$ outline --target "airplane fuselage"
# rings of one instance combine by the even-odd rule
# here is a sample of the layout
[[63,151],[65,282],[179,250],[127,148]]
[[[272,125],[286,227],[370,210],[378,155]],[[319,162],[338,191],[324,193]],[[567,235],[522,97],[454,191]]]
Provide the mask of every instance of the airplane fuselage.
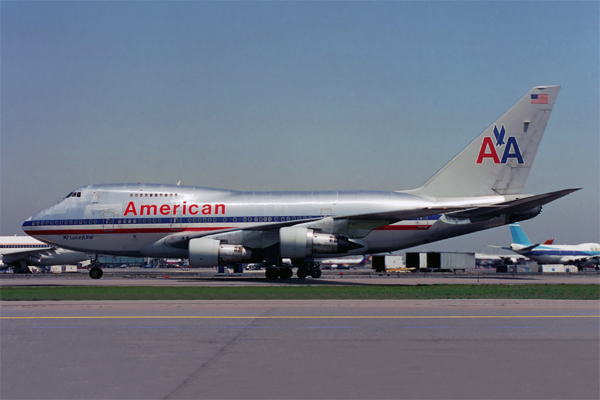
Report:
[[511,247],[515,246],[514,251],[541,264],[569,264],[573,265],[582,264],[598,264],[598,258],[600,258],[600,244],[596,243],[585,243],[577,245],[551,245],[553,246],[541,245],[537,246],[530,250],[520,251],[519,247],[527,247],[513,244]]
[[[151,245],[164,237],[181,232],[221,232],[231,230],[242,230],[256,226],[296,221],[297,224],[326,217],[381,212],[392,210],[473,204],[494,204],[506,200],[506,196],[484,196],[469,198],[434,199],[402,192],[358,191],[274,192],[246,192],[185,186],[144,184],[120,184],[116,185],[92,185],[78,189],[57,204],[31,217],[22,225],[25,232],[43,241],[74,250],[126,256],[187,257],[187,249],[172,248],[167,255],[162,248],[158,255]],[[505,216],[474,223],[467,220],[452,221],[438,214],[417,219],[406,220],[377,228],[356,240],[363,246],[345,253],[328,254],[335,256],[393,251],[501,225],[508,222]],[[270,241],[276,242],[272,232],[260,231],[246,234],[244,244],[260,248],[268,247]]]
[[69,264],[75,264],[88,258],[85,253],[52,246],[28,236],[2,236],[0,239],[0,257],[4,265],[16,265],[22,262],[26,265],[45,266]]

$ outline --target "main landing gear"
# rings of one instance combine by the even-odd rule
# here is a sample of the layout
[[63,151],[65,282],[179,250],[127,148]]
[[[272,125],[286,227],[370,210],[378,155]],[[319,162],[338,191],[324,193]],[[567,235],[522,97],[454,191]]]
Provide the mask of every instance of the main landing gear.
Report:
[[311,277],[316,279],[321,277],[322,273],[321,269],[319,267],[315,267],[310,269],[304,268],[298,268],[298,269],[296,273],[298,278],[303,279],[310,275]]
[[[280,278],[283,279],[291,279],[293,275],[292,266],[283,266],[281,267],[275,267],[267,268],[265,275],[266,279],[273,280]],[[318,264],[308,263],[309,264],[299,265],[298,264],[296,274],[299,279],[304,279],[309,275],[313,278],[321,278],[322,272]]]
[[273,280],[280,278],[283,279],[289,279],[293,276],[293,272],[291,268],[289,267],[282,267],[280,268],[274,267],[270,268],[268,268],[265,273],[266,279]]
[[301,263],[299,262],[296,264],[298,268],[296,274],[298,278],[303,279],[310,275],[311,277],[316,279],[321,277],[322,273],[319,263],[311,262],[303,262]]
[[289,279],[293,276],[293,272],[291,268],[286,266],[285,267],[281,267],[279,268],[275,267],[267,268],[266,272],[265,273],[266,279],[273,280],[280,278],[283,279]]

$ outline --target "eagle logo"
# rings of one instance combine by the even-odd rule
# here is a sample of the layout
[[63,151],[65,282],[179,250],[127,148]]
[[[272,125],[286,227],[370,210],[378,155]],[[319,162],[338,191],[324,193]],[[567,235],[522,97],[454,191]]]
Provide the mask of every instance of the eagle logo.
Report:
[[[494,138],[489,136],[484,136],[476,162],[478,164],[482,164],[485,159],[490,159],[493,164],[506,164],[509,159],[514,158],[520,164],[524,163],[523,157],[515,136],[506,137],[507,141],[505,143],[506,130],[503,124],[499,130],[494,124],[493,132]],[[504,149],[500,148],[498,149],[495,148],[500,146],[504,146]],[[495,145],[494,144],[494,139],[495,137]]]
[[499,133],[497,126],[494,126],[494,128],[493,132],[496,139],[496,146],[500,146],[505,144],[504,140],[505,132],[505,128],[503,124]]

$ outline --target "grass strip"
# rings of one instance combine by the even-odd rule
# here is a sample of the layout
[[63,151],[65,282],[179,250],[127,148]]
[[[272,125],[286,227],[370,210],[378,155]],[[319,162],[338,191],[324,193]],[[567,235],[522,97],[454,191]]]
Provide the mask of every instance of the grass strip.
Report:
[[594,284],[577,285],[573,284],[497,285],[453,285],[441,284],[437,285],[392,286],[388,285],[348,286],[298,286],[288,287],[284,286],[262,287],[176,287],[130,286],[107,287],[101,286],[37,287],[8,287],[0,288],[0,300],[8,301],[29,300],[187,300],[368,300],[478,299],[549,299],[600,300],[600,285]]

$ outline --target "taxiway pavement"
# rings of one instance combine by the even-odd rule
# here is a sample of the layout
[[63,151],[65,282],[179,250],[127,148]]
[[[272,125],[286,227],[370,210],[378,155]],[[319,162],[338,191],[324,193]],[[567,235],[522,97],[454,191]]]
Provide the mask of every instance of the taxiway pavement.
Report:
[[386,273],[380,274],[369,271],[323,271],[322,277],[318,279],[309,278],[303,279],[293,278],[286,280],[265,280],[264,271],[250,271],[243,274],[218,275],[212,270],[193,270],[185,271],[173,269],[160,270],[152,269],[129,268],[131,269],[107,269],[102,279],[90,279],[86,270],[81,270],[76,273],[15,275],[11,274],[0,275],[0,287],[9,286],[173,286],[262,286],[285,285],[417,285],[442,284],[600,284],[600,274],[596,271],[586,273],[564,274],[499,274],[486,270],[455,274],[451,273]]
[[600,397],[598,378],[600,374],[600,309],[597,301],[484,300],[422,301],[197,301],[1,302],[0,395],[2,399],[177,399],[184,398],[245,399],[324,399],[442,398],[595,399]]

